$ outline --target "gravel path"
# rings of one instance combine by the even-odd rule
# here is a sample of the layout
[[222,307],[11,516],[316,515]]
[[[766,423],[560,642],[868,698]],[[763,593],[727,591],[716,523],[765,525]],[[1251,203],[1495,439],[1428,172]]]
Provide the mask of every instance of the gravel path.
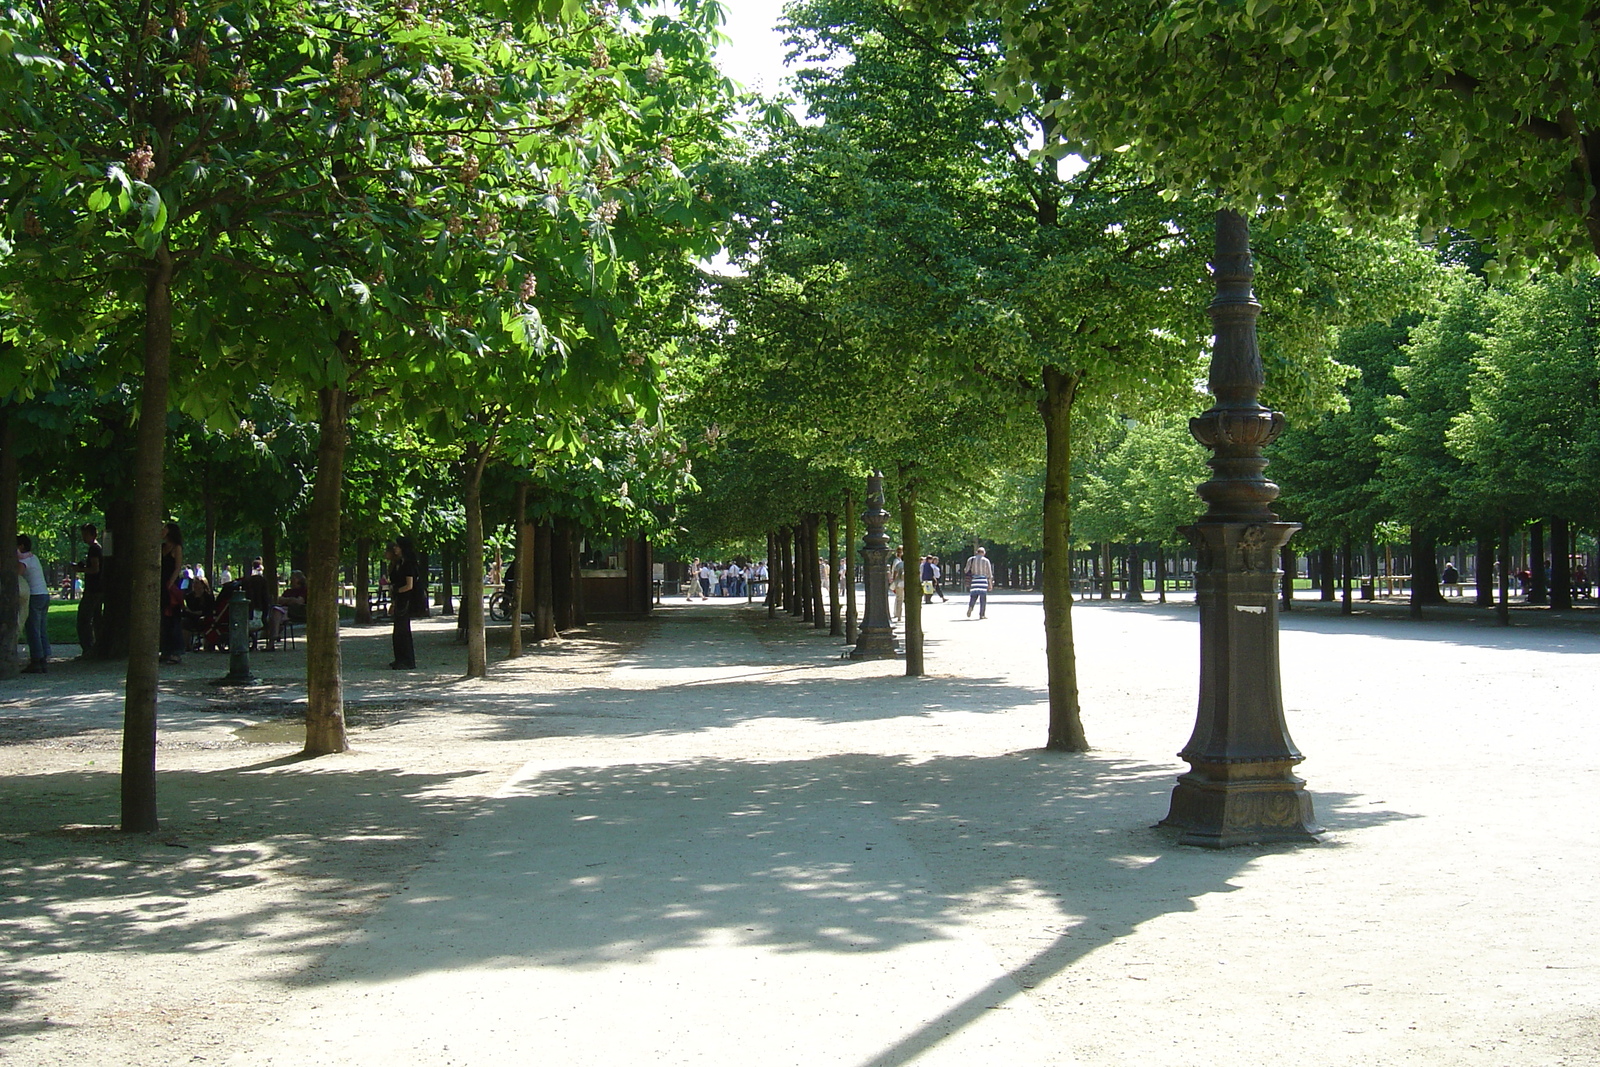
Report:
[[1197,653],[1193,606],[1081,604],[1077,613],[1085,718],[1094,753],[1045,753],[1038,598],[996,596],[987,621],[965,620],[958,600],[928,608],[929,678],[905,680],[898,664],[841,661],[837,640],[739,603],[668,604],[652,622],[599,625],[465,683],[445,621],[424,624],[418,677],[391,675],[380,630],[352,630],[345,642],[356,752],[308,762],[293,759],[303,652],[257,658],[267,688],[223,696],[204,683],[226,664],[191,656],[163,690],[162,833],[131,839],[114,833],[119,674],[69,663],[0,694],[0,1062],[362,1064],[632,1063],[1193,1065],[1225,1056],[1324,1065],[1588,1065],[1600,1060],[1600,938],[1592,921],[1600,879],[1600,833],[1590,817],[1600,766],[1600,637],[1578,630],[1292,614],[1283,621],[1285,700],[1327,841],[1305,848],[1185,849],[1157,829],[1192,721]]

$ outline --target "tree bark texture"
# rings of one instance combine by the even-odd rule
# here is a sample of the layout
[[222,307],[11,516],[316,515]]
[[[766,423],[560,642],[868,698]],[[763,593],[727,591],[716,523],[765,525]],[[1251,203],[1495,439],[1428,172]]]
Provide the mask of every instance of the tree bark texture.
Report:
[[808,561],[811,579],[812,619],[813,628],[821,629],[827,626],[827,612],[823,598],[822,563],[820,544],[820,536],[822,517],[817,513],[811,513],[808,517]]
[[1500,524],[1499,547],[1499,594],[1497,600],[1497,621],[1500,626],[1510,626],[1509,609],[1509,588],[1511,568],[1511,529],[1508,517],[1502,516]]
[[1138,542],[1130,542],[1127,546],[1125,565],[1128,578],[1125,589],[1124,599],[1129,602],[1143,602],[1143,564]]
[[1047,447],[1043,510],[1042,580],[1049,697],[1049,718],[1046,748],[1064,751],[1087,751],[1089,747],[1082,722],[1077,682],[1072,618],[1071,527],[1070,483],[1072,457],[1071,412],[1080,378],[1046,367],[1044,371],[1045,395],[1040,405]]
[[461,610],[467,637],[467,658],[466,677],[481,678],[487,675],[487,660],[483,589],[483,544],[484,536],[481,495],[483,475],[493,448],[472,442],[465,451],[463,496],[466,514],[466,549],[461,578]]
[[1528,599],[1531,604],[1548,604],[1548,592],[1544,562],[1546,557],[1545,550],[1544,525],[1541,521],[1532,524],[1529,532],[1530,542],[1528,568],[1532,576]]
[[534,525],[533,558],[535,640],[542,641],[554,638],[558,635],[555,619],[553,592],[554,583],[553,570],[553,529],[548,520]]
[[1324,546],[1319,551],[1318,559],[1319,563],[1320,600],[1326,602],[1333,602],[1336,598],[1336,556],[1335,549],[1331,546]]
[[845,542],[844,558],[846,562],[845,589],[846,606],[845,627],[846,643],[854,644],[858,633],[859,617],[856,593],[856,575],[859,568],[859,552],[857,522],[853,494],[847,494],[845,501]]
[[1107,601],[1112,600],[1114,581],[1112,561],[1113,557],[1113,545],[1109,542],[1103,542],[1101,548],[1100,567],[1102,584],[1099,599]]
[[[775,533],[769,530],[766,536],[767,544],[766,556],[768,575],[765,592],[765,602],[768,620],[775,618],[777,609],[779,578],[780,569],[776,551],[777,537]],[[691,574],[690,581],[697,581],[696,577]]]
[[917,524],[917,485],[914,477],[909,477],[902,467],[899,480],[899,505],[904,568],[903,576],[904,642],[907,677],[921,677],[925,672],[920,569],[920,536]]
[[506,604],[506,610],[510,614],[509,659],[522,656],[524,644],[523,613],[525,602],[529,599],[526,592],[533,581],[533,570],[530,549],[531,538],[526,519],[527,482],[518,480],[514,494],[513,515],[513,529],[515,533],[514,564],[516,571],[516,582],[513,595]]
[[169,394],[172,335],[171,292],[174,264],[170,251],[163,242],[147,270],[143,330],[143,369],[132,476],[133,488],[131,526],[124,543],[117,547],[131,573],[130,616],[128,620],[129,661],[126,668],[121,790],[121,829],[127,832],[151,832],[158,828],[155,770],[157,720],[159,627],[161,620],[160,544],[162,539],[164,455]]
[[1418,617],[1425,605],[1443,605],[1444,599],[1441,591],[1437,558],[1437,535],[1430,531],[1420,530],[1413,525],[1410,542],[1411,554],[1411,583],[1410,614]]
[[1550,522],[1550,547],[1551,569],[1549,601],[1553,610],[1568,610],[1572,608],[1570,553],[1570,528],[1567,518],[1552,518]]
[[1494,574],[1495,552],[1495,541],[1491,534],[1480,535],[1476,542],[1476,571],[1475,582],[1477,607],[1493,607],[1495,603]]
[[575,592],[572,588],[573,559],[573,546],[570,530],[564,520],[553,524],[551,530],[551,591],[554,629],[559,632],[574,628],[576,616]]
[[840,598],[840,562],[838,516],[836,512],[829,511],[826,515],[829,545],[829,636],[841,636],[843,632],[842,609]]
[[1354,565],[1354,547],[1351,537],[1346,537],[1343,544],[1342,557],[1342,596],[1341,613],[1346,615],[1353,614],[1352,588]]
[[[319,435],[316,473],[308,519],[308,546],[306,607],[307,697],[305,754],[313,756],[346,751],[349,747],[342,698],[342,660],[339,619],[339,589],[340,533],[349,400],[343,388],[327,387],[319,390]],[[353,364],[354,339],[344,334],[338,344]]]
[[[15,546],[17,537],[20,464],[17,452],[15,416],[9,405],[0,405],[0,546]],[[0,583],[0,679],[13,679],[20,675],[20,662],[16,652],[18,640],[17,619],[20,593],[18,581],[8,573]],[[7,345],[7,355],[13,354]]]

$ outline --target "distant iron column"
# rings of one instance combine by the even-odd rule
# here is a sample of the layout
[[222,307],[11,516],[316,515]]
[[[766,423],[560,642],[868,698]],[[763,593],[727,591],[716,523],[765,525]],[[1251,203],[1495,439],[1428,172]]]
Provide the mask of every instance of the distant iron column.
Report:
[[1299,525],[1281,522],[1269,507],[1279,488],[1265,477],[1264,448],[1281,434],[1284,417],[1257,402],[1265,380],[1254,328],[1261,309],[1255,298],[1247,219],[1227,209],[1217,214],[1215,273],[1217,294],[1209,309],[1216,332],[1209,382],[1215,405],[1189,424],[1194,438],[1214,453],[1208,464],[1214,476],[1198,488],[1209,509],[1194,525],[1182,529],[1198,553],[1195,585],[1200,615],[1201,664],[1199,704],[1195,730],[1181,754],[1192,769],[1179,777],[1164,824],[1181,830],[1180,843],[1220,848],[1259,842],[1318,840],[1321,830],[1315,823],[1311,798],[1292,769],[1304,759],[1289,736],[1283,713],[1280,681],[1276,587],[1278,555]]
[[888,577],[888,537],[884,529],[890,517],[884,506],[883,475],[876,470],[867,480],[866,511],[861,515],[867,529],[863,542],[862,560],[865,582],[865,610],[854,649],[848,655],[852,659],[894,658],[898,652],[890,619]]

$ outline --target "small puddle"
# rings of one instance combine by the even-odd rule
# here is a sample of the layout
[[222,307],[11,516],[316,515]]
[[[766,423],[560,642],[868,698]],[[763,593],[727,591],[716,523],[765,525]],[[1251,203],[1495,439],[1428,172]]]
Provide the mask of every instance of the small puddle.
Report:
[[305,725],[303,720],[271,720],[270,721],[244,726],[233,731],[241,740],[252,743],[274,744],[279,743],[302,743],[305,739]]

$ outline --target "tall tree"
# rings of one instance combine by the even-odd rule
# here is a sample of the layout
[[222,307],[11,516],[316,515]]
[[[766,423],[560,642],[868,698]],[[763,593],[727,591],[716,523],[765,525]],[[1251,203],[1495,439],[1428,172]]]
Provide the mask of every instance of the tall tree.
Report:
[[1153,167],[1178,189],[1214,188],[1246,201],[1281,199],[1307,207],[1330,204],[1368,216],[1415,212],[1426,227],[1460,226],[1492,240],[1503,262],[1547,258],[1558,263],[1600,253],[1600,82],[1595,59],[1600,40],[1600,10],[1586,0],[1520,6],[1311,0],[1107,4],[1086,0],[898,0],[943,28],[970,17],[1001,19],[1005,69],[996,80],[1007,100],[1045,102],[1046,113],[1062,124],[1060,151],[1091,155],[1124,149]]

